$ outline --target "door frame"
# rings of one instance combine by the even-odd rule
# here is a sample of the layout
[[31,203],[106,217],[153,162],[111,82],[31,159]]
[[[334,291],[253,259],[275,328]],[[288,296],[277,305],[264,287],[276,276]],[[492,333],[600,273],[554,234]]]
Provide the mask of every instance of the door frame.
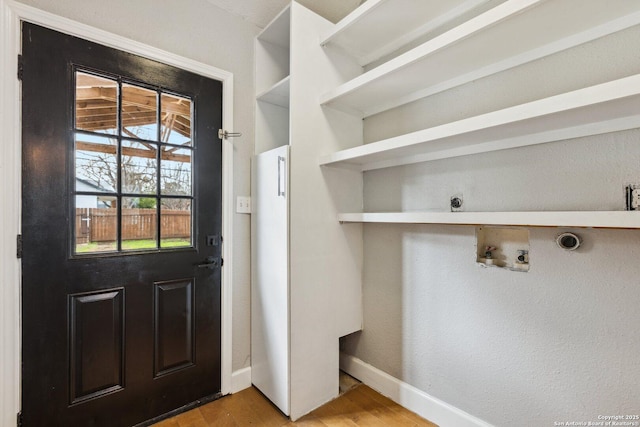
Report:
[[[21,100],[20,83],[16,77],[17,67],[17,57],[21,50],[20,22],[25,21],[177,67],[219,81],[223,82],[223,128],[233,132],[233,73],[184,57],[11,0],[0,0],[0,131],[0,180],[2,187],[0,194],[0,312],[0,365],[0,426],[15,425],[15,414],[21,410],[21,320],[20,316],[21,298],[21,262],[16,256],[16,235],[21,233]],[[222,231],[225,239],[222,252],[225,263],[222,273],[221,342],[221,391],[224,396],[232,391],[232,286],[233,261],[232,257],[233,227],[233,147],[230,141],[222,140]]]

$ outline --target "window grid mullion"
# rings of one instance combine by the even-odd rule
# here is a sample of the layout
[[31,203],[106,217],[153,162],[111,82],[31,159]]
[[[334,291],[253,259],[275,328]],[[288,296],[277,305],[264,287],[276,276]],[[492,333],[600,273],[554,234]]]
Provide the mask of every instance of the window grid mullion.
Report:
[[157,239],[156,243],[158,248],[161,248],[161,233],[162,231],[161,226],[162,222],[161,215],[161,183],[162,157],[161,159],[162,142],[161,138],[162,132],[162,124],[161,120],[162,116],[162,99],[160,89],[156,93],[156,103],[157,107],[156,111],[157,131],[158,148],[156,151],[156,162],[157,166],[156,181],[156,208],[157,212],[156,216],[157,222],[156,227]]
[[122,80],[119,76],[118,81],[117,108],[116,109],[117,115],[116,119],[117,131],[117,207],[117,251],[122,252],[122,239],[123,237],[122,222],[122,145]]

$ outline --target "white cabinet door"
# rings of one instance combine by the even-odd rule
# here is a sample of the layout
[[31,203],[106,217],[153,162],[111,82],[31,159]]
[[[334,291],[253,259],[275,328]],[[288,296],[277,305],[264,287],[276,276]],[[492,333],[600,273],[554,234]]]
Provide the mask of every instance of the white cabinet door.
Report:
[[254,157],[252,179],[252,283],[251,306],[251,333],[252,383],[283,412],[289,416],[289,264],[289,174],[289,146],[282,146]]

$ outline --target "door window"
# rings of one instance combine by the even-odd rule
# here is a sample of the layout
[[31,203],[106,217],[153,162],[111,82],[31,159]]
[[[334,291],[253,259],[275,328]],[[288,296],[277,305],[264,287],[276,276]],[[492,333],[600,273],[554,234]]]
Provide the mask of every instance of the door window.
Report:
[[188,248],[193,246],[193,172],[194,156],[192,128],[192,102],[190,98],[126,80],[117,76],[100,75],[91,71],[77,69],[75,73],[74,160],[74,193],[72,210],[75,215],[73,254],[80,255],[95,253]]

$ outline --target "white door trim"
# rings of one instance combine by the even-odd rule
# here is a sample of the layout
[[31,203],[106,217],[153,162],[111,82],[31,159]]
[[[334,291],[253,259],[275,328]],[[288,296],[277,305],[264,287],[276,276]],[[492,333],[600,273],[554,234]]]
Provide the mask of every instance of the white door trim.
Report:
[[[16,258],[15,236],[20,232],[21,186],[21,113],[20,85],[16,77],[17,56],[20,52],[20,21],[26,21],[164,63],[223,82],[223,128],[233,131],[233,73],[202,63],[108,32],[10,0],[0,0],[0,146],[2,150],[0,157],[0,370],[0,426],[15,425],[15,415],[20,406],[20,295],[20,263]],[[221,383],[222,393],[227,395],[231,390],[232,358],[232,308],[233,176],[233,147],[229,141],[223,141],[223,251],[224,265],[222,277]]]

